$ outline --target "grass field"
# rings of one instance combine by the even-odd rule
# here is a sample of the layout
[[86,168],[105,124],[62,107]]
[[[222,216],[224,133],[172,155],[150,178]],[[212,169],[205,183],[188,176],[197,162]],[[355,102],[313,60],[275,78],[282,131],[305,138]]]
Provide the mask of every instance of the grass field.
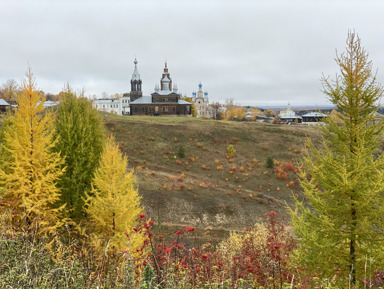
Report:
[[[292,205],[292,194],[301,194],[296,179],[296,175],[291,171],[287,170],[287,180],[278,180],[275,168],[266,168],[266,161],[269,156],[280,162],[291,162],[296,165],[300,162],[307,136],[317,144],[320,140],[320,131],[318,127],[277,125],[262,123],[230,122],[181,117],[169,117],[119,116],[103,113],[104,121],[108,130],[114,134],[124,153],[128,156],[130,168],[134,168],[137,175],[139,190],[148,213],[157,224],[174,225],[191,225],[207,231],[239,230],[249,227],[262,220],[268,211],[273,210],[287,218],[286,205]],[[236,151],[233,157],[228,156],[227,149],[231,143]],[[181,158],[179,152],[181,145],[186,153]],[[288,183],[293,187],[287,188]]]

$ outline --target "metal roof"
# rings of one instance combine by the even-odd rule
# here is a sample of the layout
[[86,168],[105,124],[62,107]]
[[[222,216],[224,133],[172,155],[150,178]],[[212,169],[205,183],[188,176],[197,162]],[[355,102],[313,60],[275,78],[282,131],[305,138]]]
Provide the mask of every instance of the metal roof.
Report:
[[133,73],[131,81],[132,79],[132,81],[136,80],[140,80],[140,75],[137,69],[137,64],[138,62],[136,58],[135,59],[134,63],[135,65],[134,71]]
[[152,96],[143,96],[131,102],[130,104],[148,104],[152,103]]
[[3,106],[9,106],[10,104],[3,99],[0,99],[0,105]]
[[54,101],[47,100],[49,101],[45,101],[43,104],[43,107],[52,107],[58,105],[58,102]]
[[191,105],[192,103],[182,100],[178,100],[178,103],[181,104],[187,104]]
[[95,102],[94,103],[106,104],[111,103],[116,103],[120,102],[120,100],[114,99],[97,99],[93,101]]
[[296,118],[294,119],[298,118],[296,119],[302,119],[302,117],[300,116],[294,115],[290,115],[292,116],[283,116],[279,118],[282,119],[291,119]]
[[160,95],[169,95],[176,94],[178,93],[168,90],[163,90],[156,92],[152,93],[153,96],[155,94]]
[[163,104],[187,104],[191,105],[191,103],[186,101],[182,100],[179,99],[177,103],[175,102],[157,102],[153,103],[152,100],[152,96],[144,96],[130,103],[131,105],[142,104],[158,104],[156,105]]
[[321,113],[315,112],[311,112],[309,113],[301,116],[304,117],[327,117],[327,115]]

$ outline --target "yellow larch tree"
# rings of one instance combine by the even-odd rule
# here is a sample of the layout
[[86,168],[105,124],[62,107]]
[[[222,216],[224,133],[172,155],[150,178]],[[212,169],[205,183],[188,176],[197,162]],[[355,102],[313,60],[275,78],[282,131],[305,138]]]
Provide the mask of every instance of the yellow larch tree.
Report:
[[42,114],[44,100],[37,89],[33,75],[30,69],[26,73],[27,78],[23,81],[21,94],[17,96],[18,106],[13,115],[9,114],[5,121],[6,125],[2,133],[2,162],[0,172],[0,192],[3,202],[0,213],[7,216],[7,212],[13,212],[9,216],[8,221],[14,228],[29,231],[37,229],[37,234],[48,234],[53,233],[61,226],[63,221],[60,217],[60,212],[63,208],[53,207],[59,198],[59,190],[56,186],[56,182],[63,172],[61,166],[62,160],[59,154],[51,151],[56,141],[52,141],[53,129],[53,120],[51,114],[47,113]]
[[91,222],[91,232],[90,236],[93,243],[96,247],[100,248],[102,252],[129,250],[131,255],[135,255],[136,249],[143,244],[144,237],[140,232],[136,233],[133,229],[138,219],[143,210],[140,204],[141,198],[138,193],[136,178],[133,171],[127,171],[127,157],[123,156],[114,140],[113,136],[109,136],[108,140],[101,157],[99,166],[94,177],[90,194],[86,194],[85,206],[85,210]]

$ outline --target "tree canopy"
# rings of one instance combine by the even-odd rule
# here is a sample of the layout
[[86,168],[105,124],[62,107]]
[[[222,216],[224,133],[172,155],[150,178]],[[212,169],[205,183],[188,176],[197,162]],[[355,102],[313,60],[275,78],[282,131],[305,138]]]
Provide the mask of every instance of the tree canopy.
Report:
[[325,76],[322,80],[325,94],[338,111],[338,122],[333,118],[327,118],[326,125],[322,127],[323,135],[323,145],[318,149],[309,141],[300,176],[301,183],[308,206],[296,199],[296,209],[292,213],[294,228],[299,242],[298,259],[310,272],[318,274],[323,278],[333,278],[345,289],[351,284],[359,287],[369,273],[366,269],[367,264],[373,268],[384,261],[384,205],[384,159],[379,149],[384,128],[383,122],[375,122],[379,101],[383,93],[381,85],[376,82],[376,77],[372,70],[372,65],[365,50],[361,47],[360,38],[354,33],[349,33],[346,51],[336,57],[336,62],[340,68],[340,74],[333,83]]
[[92,184],[92,192],[88,194],[85,203],[85,207],[89,218],[92,219],[92,230],[91,234],[93,241],[104,249],[107,245],[108,249],[121,250],[129,248],[133,256],[136,251],[134,249],[142,245],[143,237],[140,233],[136,234],[132,229],[136,223],[139,216],[143,211],[140,204],[141,198],[138,193],[136,178],[133,171],[127,172],[127,166],[128,162],[127,157],[123,156],[119,149],[118,145],[114,142],[114,138],[110,136],[107,143],[100,160],[100,165],[95,174]]
[[67,87],[61,94],[61,103],[59,104],[55,121],[55,132],[54,136],[59,138],[55,146],[54,150],[62,155],[65,161],[64,165],[66,169],[58,184],[62,191],[61,198],[61,203],[66,204],[69,215],[72,219],[78,219],[81,215],[82,208],[84,203],[82,199],[85,195],[85,192],[90,190],[92,178],[97,167],[105,144],[105,132],[102,121],[97,110],[92,107],[92,103],[84,97],[79,97],[72,91],[70,87]]
[[18,107],[13,115],[9,114],[5,120],[6,124],[2,136],[3,140],[2,147],[2,163],[0,171],[0,179],[1,193],[6,205],[2,209],[2,213],[6,214],[10,212],[9,221],[13,226],[27,230],[37,229],[39,234],[53,233],[62,223],[60,212],[64,207],[53,208],[54,204],[58,201],[60,193],[56,183],[64,171],[63,162],[59,154],[51,150],[58,140],[53,137],[53,116],[49,113],[42,114],[44,100],[36,88],[35,81],[32,73],[29,69],[26,74],[27,78],[22,84],[22,93],[17,96]]

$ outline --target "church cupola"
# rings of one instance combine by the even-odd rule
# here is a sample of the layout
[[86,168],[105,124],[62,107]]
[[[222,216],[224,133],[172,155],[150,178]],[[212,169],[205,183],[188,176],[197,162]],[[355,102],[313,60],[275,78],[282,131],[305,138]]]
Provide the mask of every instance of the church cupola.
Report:
[[133,72],[131,80],[131,85],[130,100],[131,102],[141,97],[142,97],[142,82],[137,67],[138,62],[136,58],[135,59],[134,63],[135,65],[134,72]]
[[172,80],[168,71],[167,62],[165,62],[165,66],[164,71],[162,75],[161,82],[160,80],[161,90],[164,91],[172,91]]

